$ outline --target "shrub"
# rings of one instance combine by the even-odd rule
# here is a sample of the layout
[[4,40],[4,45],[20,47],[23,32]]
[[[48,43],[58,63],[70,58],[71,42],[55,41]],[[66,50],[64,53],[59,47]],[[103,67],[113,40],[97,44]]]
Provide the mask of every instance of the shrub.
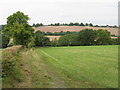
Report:
[[2,60],[2,77],[5,78],[14,78],[15,80],[19,80],[19,79],[18,75],[15,74],[19,74],[20,73],[19,68],[21,67],[19,67],[21,63],[21,57],[18,51],[19,51],[20,48],[18,47],[11,47],[13,48],[8,48],[4,50],[3,49]]
[[64,46],[75,46],[79,45],[78,38],[78,34],[74,33],[76,34],[68,34],[64,35],[59,38],[59,45]]
[[35,31],[35,46],[46,46],[50,44],[50,41],[48,37],[45,37],[41,31],[37,31],[36,33]]
[[[1,44],[2,46],[0,48],[2,47],[2,48],[6,48],[9,42],[10,39],[9,36],[5,34],[2,34],[1,38],[2,37],[2,40],[0,41],[2,44]],[[1,34],[0,34],[1,35]],[[2,41],[2,42],[1,41]]]
[[97,45],[109,45],[111,42],[111,36],[109,31],[100,29],[98,30],[96,30],[97,35],[96,42]]

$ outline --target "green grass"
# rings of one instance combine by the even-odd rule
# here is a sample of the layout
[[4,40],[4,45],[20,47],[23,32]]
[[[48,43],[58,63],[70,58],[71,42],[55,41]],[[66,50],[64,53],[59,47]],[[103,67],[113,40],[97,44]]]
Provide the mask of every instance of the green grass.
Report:
[[76,87],[83,88],[90,88],[88,87],[97,88],[114,88],[118,87],[118,46],[79,46],[75,47],[56,47],[38,48],[34,48],[38,55],[39,54],[41,58],[48,66],[52,68],[53,71],[57,74],[59,78],[65,82],[66,87],[71,87],[78,88]]

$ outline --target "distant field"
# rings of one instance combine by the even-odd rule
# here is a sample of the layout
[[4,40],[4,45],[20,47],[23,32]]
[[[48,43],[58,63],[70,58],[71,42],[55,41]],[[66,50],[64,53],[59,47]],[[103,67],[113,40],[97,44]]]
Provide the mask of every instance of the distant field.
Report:
[[87,28],[88,29],[92,29],[96,30],[101,29],[105,29],[109,31],[109,33],[110,31],[112,35],[113,34],[118,35],[118,28],[111,28],[107,27],[109,28],[105,27],[96,27],[82,26],[43,26],[39,27],[35,28],[34,27],[35,31],[40,30],[43,32],[61,32],[59,31],[68,32],[66,31],[74,32],[78,32],[82,30]]
[[52,41],[56,39],[57,40],[62,36],[45,36],[47,37],[51,40],[49,41]]
[[[41,59],[48,67],[52,68],[52,71],[49,72],[53,72],[57,74],[57,78],[58,76],[64,83],[64,86],[69,87],[77,87],[84,88],[82,87],[90,88],[88,87],[97,88],[114,88],[118,87],[118,58],[118,51],[117,53],[118,46],[80,46],[76,47],[57,47],[39,48],[35,48],[35,52],[39,55]],[[59,79],[57,83],[60,85],[63,84],[63,83],[59,82]],[[38,60],[37,58],[36,60]],[[39,78],[38,79],[39,81]]]

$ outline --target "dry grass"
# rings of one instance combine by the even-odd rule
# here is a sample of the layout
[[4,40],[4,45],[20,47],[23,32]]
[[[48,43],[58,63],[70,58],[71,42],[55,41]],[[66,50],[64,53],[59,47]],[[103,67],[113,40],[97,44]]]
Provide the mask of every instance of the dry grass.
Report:
[[39,30],[43,32],[61,32],[59,31],[68,32],[66,31],[74,32],[78,32],[84,29],[94,29],[92,30],[104,29],[109,30],[107,31],[111,32],[111,34],[119,35],[118,34],[118,28],[114,28],[104,27],[96,27],[82,26],[43,26],[34,28],[35,30],[35,31]]
[[16,46],[14,46],[6,48],[2,50],[2,55],[1,55],[4,60],[9,59],[7,58],[12,58],[13,56],[17,54],[17,53],[20,49],[22,46],[20,45]]
[[3,48],[3,52],[8,52],[15,53],[23,46],[19,45],[17,46],[8,47],[4,49]]

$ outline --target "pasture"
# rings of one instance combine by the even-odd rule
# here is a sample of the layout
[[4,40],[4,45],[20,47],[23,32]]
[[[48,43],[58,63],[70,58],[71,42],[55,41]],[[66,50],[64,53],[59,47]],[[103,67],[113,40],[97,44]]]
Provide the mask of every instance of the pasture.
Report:
[[[59,78],[59,80],[57,79],[55,83],[56,83],[62,86],[72,88],[110,88],[114,88],[118,87],[118,51],[117,53],[118,46],[78,46],[74,47],[55,47],[39,48],[35,48],[35,51],[37,55],[36,58],[37,63],[38,63],[42,60],[43,63],[47,65],[48,69],[44,68],[45,71],[49,70],[48,72],[52,72],[53,78]],[[30,53],[33,54],[34,56],[34,53]],[[39,68],[40,66],[36,67]],[[39,56],[41,57],[38,57]],[[39,78],[38,79],[39,81]]]

